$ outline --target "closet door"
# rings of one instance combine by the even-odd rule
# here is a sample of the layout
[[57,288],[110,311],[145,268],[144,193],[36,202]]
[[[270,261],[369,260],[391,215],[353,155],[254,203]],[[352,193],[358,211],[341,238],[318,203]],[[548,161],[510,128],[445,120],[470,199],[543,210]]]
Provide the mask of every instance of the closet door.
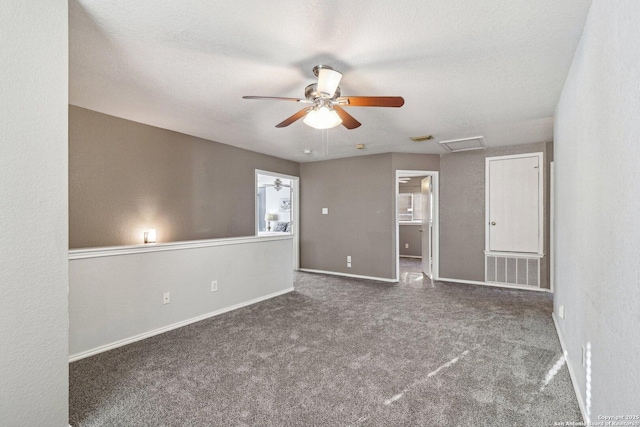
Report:
[[495,252],[542,253],[542,153],[532,153],[530,154],[487,158],[487,242],[487,251]]

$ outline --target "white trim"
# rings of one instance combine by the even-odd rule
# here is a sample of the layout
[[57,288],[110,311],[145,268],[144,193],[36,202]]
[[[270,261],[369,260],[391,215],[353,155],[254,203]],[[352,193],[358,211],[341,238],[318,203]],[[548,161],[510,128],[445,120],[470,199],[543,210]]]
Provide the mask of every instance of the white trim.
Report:
[[540,259],[544,257],[545,253],[536,253],[514,252],[506,252],[490,251],[484,250],[484,254],[488,256],[508,257],[517,258],[538,258]]
[[554,217],[555,204],[554,200],[555,194],[554,188],[555,176],[555,169],[554,162],[550,161],[550,175],[549,184],[550,202],[549,211],[550,221],[549,228],[550,232],[549,247],[549,259],[550,281],[550,289],[553,293],[555,285],[555,261],[554,257],[555,243],[555,215]]
[[474,281],[457,279],[445,278],[438,278],[437,281],[449,282],[465,284],[469,284],[485,286],[492,287],[505,288],[521,290],[525,290],[539,292],[545,292],[549,293],[551,290],[542,288],[523,285],[502,284],[490,282]]
[[291,239],[294,236],[288,235],[270,236],[252,236],[216,239],[206,239],[200,240],[165,243],[137,245],[74,249],[68,251],[69,260],[136,254],[154,252],[178,250],[241,244]]
[[399,225],[402,226],[421,226],[422,224],[422,222],[410,221],[398,221]]
[[351,274],[345,273],[328,271],[311,269],[301,268],[300,267],[300,271],[311,273],[325,274],[330,275],[340,276],[353,278],[357,278],[371,280],[387,282],[397,283],[399,280],[369,276]]
[[396,277],[395,282],[399,282],[400,278],[400,271],[399,258],[400,248],[398,211],[399,180],[400,175],[416,177],[423,176],[432,176],[433,211],[432,226],[432,264],[431,271],[433,280],[437,280],[439,273],[439,181],[439,171],[415,170],[395,170],[395,175],[394,186],[395,190],[394,203],[394,214],[393,219],[395,227],[396,237],[395,242],[394,255],[396,259]]
[[281,173],[264,170],[258,169],[256,169],[255,172],[256,175],[259,174],[272,176],[280,178],[289,179],[299,179],[299,177],[297,176],[289,175]]
[[231,311],[241,308],[294,291],[294,287],[284,290],[227,307],[189,319],[131,337],[108,344],[89,350],[69,356],[69,362],[72,362],[101,353],[126,345],[157,335],[200,321]]
[[569,352],[568,351],[560,328],[559,327],[557,318],[554,311],[552,314],[552,318],[555,328],[563,353],[570,376],[573,387],[579,406],[583,420],[588,425],[590,421],[587,415],[586,410],[582,396],[579,388],[578,387],[577,376],[573,368],[571,361],[568,357]]
[[402,254],[398,256],[402,258],[407,258],[422,259],[422,256],[403,255]]
[[490,252],[490,221],[490,170],[489,165],[491,161],[498,160],[505,160],[518,158],[535,157],[539,158],[538,167],[539,171],[538,175],[538,217],[539,221],[538,228],[538,253],[543,257],[544,247],[544,179],[544,158],[542,152],[535,152],[512,155],[486,157],[485,160],[485,253]]
[[254,180],[255,178],[254,187],[254,223],[255,234],[259,235],[259,223],[260,219],[258,216],[259,206],[256,202],[258,194],[257,195],[258,181],[258,175],[267,175],[292,180],[291,186],[293,202],[292,210],[294,214],[291,222],[293,223],[293,233],[290,234],[293,236],[293,270],[299,270],[300,258],[299,254],[300,242],[299,229],[300,231],[300,192],[299,177],[275,172],[267,171],[259,169],[255,169]]

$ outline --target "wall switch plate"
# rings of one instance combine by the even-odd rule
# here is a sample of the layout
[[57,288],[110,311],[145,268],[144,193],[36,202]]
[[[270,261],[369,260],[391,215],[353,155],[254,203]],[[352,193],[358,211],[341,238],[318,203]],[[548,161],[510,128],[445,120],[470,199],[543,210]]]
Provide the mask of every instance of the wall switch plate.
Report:
[[328,213],[328,208],[322,208],[322,213],[323,215],[327,215]]
[[217,292],[218,288],[218,281],[216,280],[211,282],[211,292]]
[[170,302],[170,292],[165,292],[163,295],[163,304],[169,304]]
[[351,256],[347,256],[347,261],[349,264],[352,260],[351,261]]
[[351,268],[351,262],[348,262],[347,265],[348,268]]
[[560,319],[564,319],[565,317],[565,306],[563,305],[562,304],[559,308],[558,312]]
[[409,244],[407,243],[405,243],[405,248],[408,249],[409,248]]

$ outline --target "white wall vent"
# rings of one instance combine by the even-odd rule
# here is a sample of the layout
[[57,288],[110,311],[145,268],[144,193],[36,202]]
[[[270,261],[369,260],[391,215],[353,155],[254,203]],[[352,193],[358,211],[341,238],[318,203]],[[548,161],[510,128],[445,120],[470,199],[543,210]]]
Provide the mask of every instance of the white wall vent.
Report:
[[488,283],[522,285],[540,287],[540,258],[529,258],[525,256],[510,256],[486,255],[486,260],[485,281]]
[[487,148],[486,142],[483,136],[476,137],[453,140],[443,141],[438,142],[449,151],[452,152],[456,152],[472,150],[485,149]]

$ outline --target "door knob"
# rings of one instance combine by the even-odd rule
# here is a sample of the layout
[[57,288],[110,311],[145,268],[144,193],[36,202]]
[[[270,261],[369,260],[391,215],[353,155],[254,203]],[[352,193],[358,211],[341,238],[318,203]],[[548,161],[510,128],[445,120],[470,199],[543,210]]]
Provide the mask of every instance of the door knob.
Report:
[[423,229],[421,228],[420,227],[419,232],[423,232]]
[[496,224],[496,222],[491,222],[490,224],[493,226],[497,225]]

